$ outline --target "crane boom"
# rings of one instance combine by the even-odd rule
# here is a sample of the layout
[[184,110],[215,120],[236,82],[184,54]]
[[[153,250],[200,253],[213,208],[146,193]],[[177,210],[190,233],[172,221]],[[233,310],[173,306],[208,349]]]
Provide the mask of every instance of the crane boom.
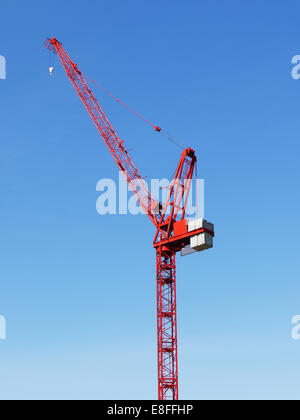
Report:
[[105,143],[119,168],[125,178],[136,198],[139,204],[156,227],[160,218],[159,213],[159,203],[153,198],[149,189],[146,183],[136,167],[124,145],[124,141],[119,138],[109,121],[89,86],[84,76],[75,63],[71,59],[59,41],[55,37],[46,41],[45,47],[54,53],[58,55],[61,61],[67,75],[77,93],[95,125]]

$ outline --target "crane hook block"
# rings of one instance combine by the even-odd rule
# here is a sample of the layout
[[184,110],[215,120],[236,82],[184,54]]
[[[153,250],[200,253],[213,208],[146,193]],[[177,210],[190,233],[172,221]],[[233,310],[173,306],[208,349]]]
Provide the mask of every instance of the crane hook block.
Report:
[[54,71],[54,67],[49,67],[49,72],[51,77],[52,76]]
[[153,127],[155,128],[155,131],[160,132],[161,132],[161,128],[157,126]]

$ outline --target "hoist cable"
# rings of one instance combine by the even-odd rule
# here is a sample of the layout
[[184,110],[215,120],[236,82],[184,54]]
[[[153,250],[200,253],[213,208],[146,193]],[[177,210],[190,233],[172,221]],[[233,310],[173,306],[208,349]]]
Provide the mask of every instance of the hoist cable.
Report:
[[85,74],[83,73],[82,73],[90,82],[94,84],[118,103],[123,106],[138,117],[151,126],[158,132],[160,133],[171,142],[182,149],[183,149],[187,148],[184,146],[175,138],[167,131],[163,129],[158,126],[153,124],[134,110],[127,105],[119,99],[117,98],[104,88],[98,83]]

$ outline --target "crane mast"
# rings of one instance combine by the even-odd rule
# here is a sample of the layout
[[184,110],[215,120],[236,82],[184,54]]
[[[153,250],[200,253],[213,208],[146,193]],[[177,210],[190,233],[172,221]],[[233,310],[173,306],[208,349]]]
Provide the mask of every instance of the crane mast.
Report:
[[[156,251],[157,316],[158,375],[158,400],[164,400],[169,399],[178,400],[178,366],[177,333],[176,276],[176,253],[185,250],[189,253],[211,248],[214,234],[213,225],[201,219],[193,224],[188,223],[186,216],[188,199],[196,161],[195,151],[190,148],[185,149],[182,153],[175,177],[170,187],[167,202],[163,205],[152,197],[150,190],[131,159],[123,141],[119,137],[113,128],[88,84],[83,74],[69,56],[59,41],[55,37],[46,40],[45,47],[54,53],[57,54],[69,79],[119,168],[129,185],[137,201],[156,228],[156,232],[153,244]],[[159,127],[154,126],[156,131],[160,131]],[[49,74],[53,73],[52,66]]]

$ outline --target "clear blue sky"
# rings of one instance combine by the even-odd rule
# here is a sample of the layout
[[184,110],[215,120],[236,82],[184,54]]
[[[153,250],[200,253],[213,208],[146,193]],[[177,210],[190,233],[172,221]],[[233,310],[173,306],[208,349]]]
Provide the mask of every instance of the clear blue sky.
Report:
[[[0,313],[7,317],[7,341],[0,341],[0,398],[51,398],[156,399],[156,364],[155,259],[152,244],[154,230],[146,216],[99,216],[96,212],[96,183],[101,178],[118,178],[117,169],[57,61],[53,79],[48,74],[49,58],[42,45],[47,36],[57,36],[82,70],[154,122],[169,130],[184,142],[196,147],[199,160],[199,176],[206,180],[206,217],[216,224],[215,249],[178,260],[178,298],[180,398],[287,398],[300,399],[300,343],[291,339],[291,317],[300,313],[299,290],[299,174],[299,118],[300,82],[291,78],[291,57],[300,53],[299,2],[291,0],[213,1],[192,0],[62,1],[30,1],[24,2],[9,1],[1,4],[0,53],[7,59],[7,81],[0,80],[0,211],[1,216]],[[141,172],[152,177],[170,177],[177,164],[180,151],[131,115],[95,90],[116,129],[133,149],[133,157]]]

